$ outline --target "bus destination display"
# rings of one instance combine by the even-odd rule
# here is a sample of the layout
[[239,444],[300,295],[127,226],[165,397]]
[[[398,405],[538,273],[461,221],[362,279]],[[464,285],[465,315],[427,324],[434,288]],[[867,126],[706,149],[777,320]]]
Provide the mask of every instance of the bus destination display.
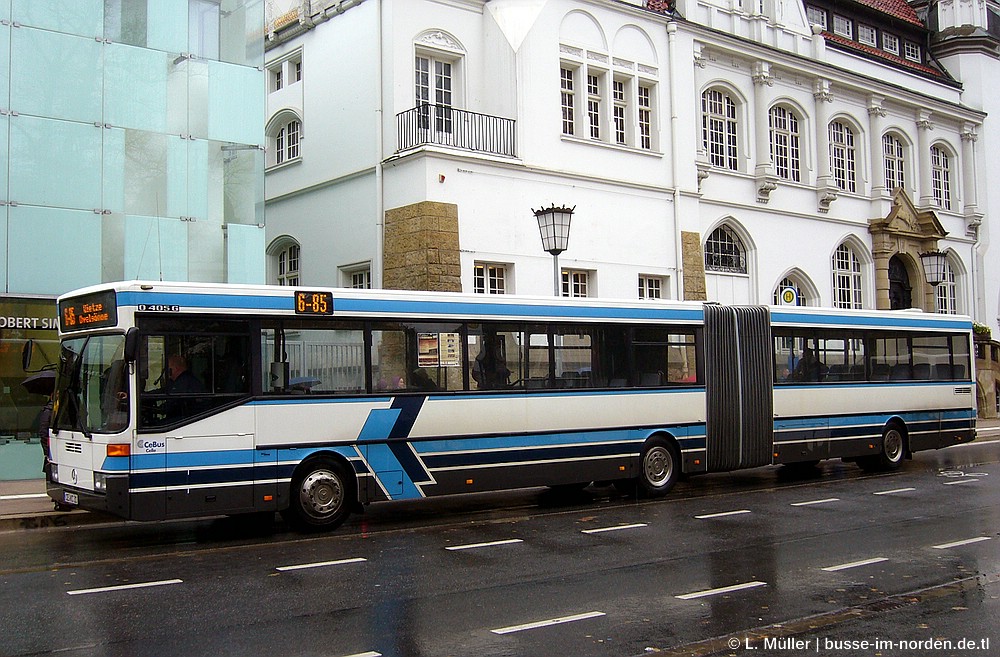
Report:
[[107,291],[63,300],[59,303],[59,311],[60,327],[63,332],[69,332],[90,329],[111,327],[116,326],[118,321],[117,314],[116,295],[114,291]]
[[333,315],[333,293],[327,292],[295,291],[295,314],[322,315]]

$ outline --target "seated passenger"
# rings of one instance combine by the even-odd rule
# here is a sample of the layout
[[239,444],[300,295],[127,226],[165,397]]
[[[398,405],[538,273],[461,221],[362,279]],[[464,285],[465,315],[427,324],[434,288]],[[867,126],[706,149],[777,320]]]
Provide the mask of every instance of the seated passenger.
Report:
[[798,381],[820,381],[826,374],[828,369],[815,355],[812,349],[806,348],[803,353],[803,355],[792,374],[792,379]]

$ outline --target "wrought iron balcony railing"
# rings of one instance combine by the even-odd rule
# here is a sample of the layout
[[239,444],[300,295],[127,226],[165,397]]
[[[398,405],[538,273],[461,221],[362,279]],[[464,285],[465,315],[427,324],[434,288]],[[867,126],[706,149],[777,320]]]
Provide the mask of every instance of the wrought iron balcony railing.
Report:
[[515,157],[515,120],[476,113],[438,104],[424,104],[397,114],[398,151],[404,151],[430,144],[446,146],[464,150],[503,156]]

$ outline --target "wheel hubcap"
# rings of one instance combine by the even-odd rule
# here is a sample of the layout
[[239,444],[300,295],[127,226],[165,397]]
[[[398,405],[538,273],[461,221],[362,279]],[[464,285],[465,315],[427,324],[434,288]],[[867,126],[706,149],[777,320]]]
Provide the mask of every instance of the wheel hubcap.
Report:
[[656,487],[663,485],[669,479],[672,474],[673,462],[671,454],[669,450],[661,446],[656,446],[648,451],[644,459],[644,470],[646,479],[649,484]]
[[317,517],[326,516],[336,512],[343,503],[344,493],[342,482],[334,473],[324,470],[319,470],[309,474],[301,483],[299,493],[299,498],[303,509],[312,515]]
[[894,463],[902,458],[903,446],[902,436],[898,430],[891,430],[887,432],[884,441],[884,452],[886,457],[889,461]]

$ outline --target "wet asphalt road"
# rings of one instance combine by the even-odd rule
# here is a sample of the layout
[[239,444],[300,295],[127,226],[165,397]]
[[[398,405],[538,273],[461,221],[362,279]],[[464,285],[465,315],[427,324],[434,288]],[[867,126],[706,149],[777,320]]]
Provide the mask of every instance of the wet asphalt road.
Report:
[[805,472],[773,467],[693,478],[680,483],[666,499],[638,501],[616,495],[611,487],[563,495],[541,489],[374,506],[331,535],[299,535],[281,525],[229,519],[34,530],[0,534],[0,655],[229,655],[542,656],[735,655],[988,655],[1000,649],[1000,442],[986,442],[919,455],[897,473],[872,475],[835,460]]

